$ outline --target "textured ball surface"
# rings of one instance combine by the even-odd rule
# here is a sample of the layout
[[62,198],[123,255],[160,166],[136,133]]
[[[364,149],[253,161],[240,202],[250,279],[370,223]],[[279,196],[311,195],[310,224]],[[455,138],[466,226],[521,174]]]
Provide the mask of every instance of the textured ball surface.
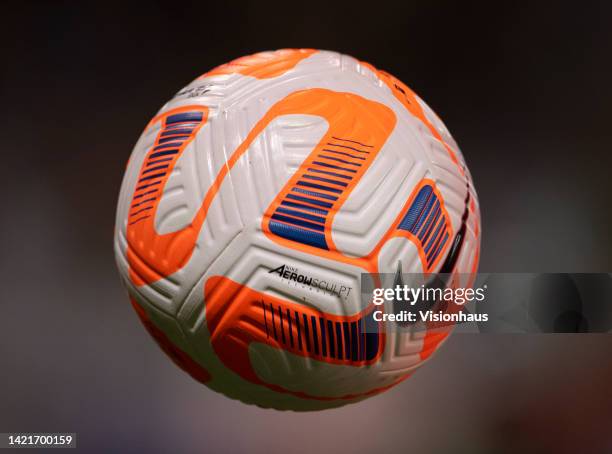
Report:
[[476,195],[461,152],[440,119],[405,84],[386,73],[346,55],[324,51],[287,49],[240,58],[206,73],[178,92],[148,124],[131,154],[118,201],[114,246],[118,267],[139,317],[160,346],[180,367],[211,388],[244,402],[277,409],[312,410],[340,406],[380,393],[408,377],[443,341],[450,330],[364,333],[365,311],[360,301],[361,273],[395,273],[399,264],[404,273],[438,272],[448,258],[456,238],[461,235],[460,249],[454,251],[452,272],[472,273],[478,268],[480,217]]

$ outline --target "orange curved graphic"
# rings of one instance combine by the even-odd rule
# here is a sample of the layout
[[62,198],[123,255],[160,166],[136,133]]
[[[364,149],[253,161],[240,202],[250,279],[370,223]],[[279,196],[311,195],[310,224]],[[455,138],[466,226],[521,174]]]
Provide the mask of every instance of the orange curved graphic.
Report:
[[[334,217],[372,163],[395,127],[396,117],[392,110],[382,104],[349,93],[329,92],[314,105],[304,105],[300,113],[317,115],[326,119],[329,126],[327,132],[269,206],[264,215],[262,225],[263,230],[270,239],[284,246],[324,256],[331,259],[352,263],[363,268],[372,269],[367,259],[347,257],[336,249],[331,232]],[[306,241],[300,242],[291,237],[292,232],[296,235],[302,235]]]
[[230,369],[249,382],[261,385],[278,392],[295,395],[300,398],[322,400],[353,399],[379,393],[407,378],[409,374],[403,376],[390,385],[373,389],[366,392],[338,397],[322,397],[291,390],[262,381],[253,368],[249,354],[249,346],[253,343],[260,343],[305,357],[309,357],[326,363],[359,367],[374,363],[380,359],[384,348],[385,334],[377,332],[366,332],[364,322],[371,315],[372,307],[351,316],[332,315],[260,292],[221,276],[212,276],[205,282],[204,299],[206,307],[206,320],[211,336],[211,343],[220,360]]
[[219,66],[201,76],[200,79],[217,75],[221,75],[239,73],[246,76],[250,76],[259,79],[265,79],[279,76],[294,68],[299,62],[317,52],[315,49],[282,49],[276,51],[266,52],[262,52],[247,56],[241,57],[230,62]]
[[138,286],[150,283],[175,272],[185,265],[191,255],[199,230],[189,226],[179,231],[163,235],[157,234],[155,227],[155,215],[166,183],[177,161],[185,149],[193,140],[201,128],[206,122],[209,108],[201,106],[187,106],[168,111],[156,117],[149,123],[149,127],[157,122],[161,122],[160,130],[141,167],[129,210],[127,222],[127,259],[129,266],[129,275],[132,282]]
[[[417,248],[423,268],[423,272],[427,274],[434,271],[450,246],[450,241],[443,241],[444,238],[452,238],[453,230],[449,215],[444,205],[444,201],[433,180],[424,179],[417,185],[389,228],[376,245],[368,254],[360,257],[349,256],[336,249],[330,240],[331,248],[325,249],[315,245],[305,244],[281,236],[270,231],[270,224],[274,219],[275,210],[285,201],[291,187],[292,179],[267,210],[262,222],[264,231],[269,238],[279,244],[292,249],[301,250],[310,254],[362,268],[365,272],[373,274],[376,281],[378,271],[378,259],[383,246],[393,237],[404,237],[411,241]],[[419,236],[408,231],[402,230],[400,226],[414,202],[419,192],[425,186],[430,186],[440,202],[440,215],[436,222],[431,222],[427,228],[424,224],[421,229],[424,233],[431,234],[435,229],[439,230],[435,246],[440,248],[433,261],[428,260],[428,255],[425,249],[425,245]],[[338,204],[329,208],[331,217],[335,214],[346,198],[338,199]],[[325,239],[331,238],[331,223],[325,225]],[[325,201],[329,200],[309,195],[312,200]],[[316,205],[311,204],[307,207],[317,209]],[[295,173],[300,176],[300,169]],[[310,231],[306,226],[301,228]],[[307,202],[299,202],[305,206]],[[308,162],[302,166],[308,166]]]

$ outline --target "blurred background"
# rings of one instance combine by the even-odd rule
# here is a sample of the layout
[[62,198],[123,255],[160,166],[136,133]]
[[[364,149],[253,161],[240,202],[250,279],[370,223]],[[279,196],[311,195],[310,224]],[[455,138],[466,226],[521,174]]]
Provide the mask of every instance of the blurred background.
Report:
[[538,2],[512,3],[431,0],[376,3],[306,2],[152,2],[16,2],[3,6],[0,21],[2,56],[1,87],[2,211],[0,226],[0,431],[76,431],[78,449],[84,452],[298,452],[537,453],[612,453],[612,337],[604,335],[454,335],[434,359],[407,381],[388,392],[355,405],[316,414],[284,413],[243,405],[208,390],[177,369],[148,337],[130,306],[115,269],[112,242],[116,200],[126,160],[142,129],[163,103],[189,81],[217,65],[248,53],[285,47],[313,47],[345,52],[394,74],[421,95],[444,120],[464,152],[478,191],[483,215],[482,272],[607,272],[612,270],[611,96],[612,6],[611,2]]

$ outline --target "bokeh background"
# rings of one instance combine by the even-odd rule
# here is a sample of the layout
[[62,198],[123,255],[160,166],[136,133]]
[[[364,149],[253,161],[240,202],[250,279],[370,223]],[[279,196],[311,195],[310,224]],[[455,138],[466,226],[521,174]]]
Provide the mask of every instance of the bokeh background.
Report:
[[612,337],[604,335],[455,335],[428,365],[395,389],[359,404],[322,413],[297,414],[258,409],[228,399],[197,384],[168,361],[137,321],[115,271],[112,244],[115,205],[125,163],[142,129],[160,106],[186,83],[212,67],[247,53],[284,47],[309,47],[331,49],[354,55],[396,75],[422,96],[443,118],[464,151],[480,197],[483,216],[482,270],[488,272],[596,272],[612,270],[612,149],[611,104],[612,4],[608,2],[456,2],[439,0],[391,2],[285,2],[97,2],[10,2],[0,12],[1,61],[0,146],[2,154],[0,245],[0,431],[76,431],[80,452],[231,452],[601,453],[612,452]]

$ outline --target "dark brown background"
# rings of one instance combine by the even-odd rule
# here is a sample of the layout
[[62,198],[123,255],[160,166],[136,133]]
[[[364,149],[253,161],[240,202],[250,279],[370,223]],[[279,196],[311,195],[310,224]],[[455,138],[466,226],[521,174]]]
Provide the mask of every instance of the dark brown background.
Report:
[[611,337],[598,335],[504,336],[459,335],[452,338],[432,362],[396,389],[360,404],[318,414],[288,414],[246,406],[209,391],[178,370],[163,356],[136,320],[115,272],[112,245],[115,204],[124,166],[139,133],[158,108],[188,81],[222,62],[257,51],[285,47],[310,47],[337,50],[370,62],[407,82],[441,115],[464,151],[479,193],[483,216],[482,271],[612,271],[611,198],[612,130],[610,126],[612,10],[609,2],[531,2],[501,6],[497,2],[447,1],[345,3],[287,2],[186,2],[144,3],[18,2],[0,11],[2,57],[1,86],[2,214],[0,245],[0,431],[76,431],[82,452],[309,452],[313,451],[453,453],[518,452],[612,452],[612,394]]

